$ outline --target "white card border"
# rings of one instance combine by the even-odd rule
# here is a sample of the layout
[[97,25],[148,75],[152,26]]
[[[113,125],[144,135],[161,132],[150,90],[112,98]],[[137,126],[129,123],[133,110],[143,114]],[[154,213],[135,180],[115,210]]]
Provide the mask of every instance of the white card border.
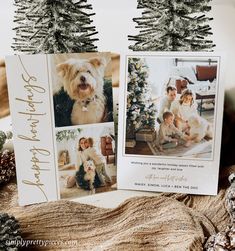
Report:
[[148,191],[189,193],[185,191],[158,189],[149,189],[137,187],[128,183],[127,180],[123,181],[122,176],[124,171],[129,175],[134,175],[128,168],[128,159],[139,161],[151,161],[155,159],[162,162],[174,160],[197,161],[199,160],[194,158],[172,157],[163,156],[156,159],[156,156],[146,155],[137,155],[125,154],[126,116],[126,104],[127,86],[126,82],[128,65],[127,61],[128,57],[164,57],[172,58],[177,57],[188,57],[192,58],[195,57],[205,58],[215,57],[218,61],[219,66],[217,70],[218,78],[217,78],[215,115],[214,116],[216,126],[214,126],[214,131],[215,139],[213,143],[213,157],[210,159],[204,159],[201,161],[216,164],[216,169],[213,174],[213,182],[215,182],[213,191],[200,191],[196,192],[190,191],[191,194],[206,194],[215,195],[217,194],[219,170],[219,165],[221,145],[222,133],[223,107],[224,102],[225,78],[225,62],[226,54],[223,52],[126,52],[122,53],[121,62],[120,89],[120,93],[124,94],[119,96],[119,101],[118,146],[118,151],[117,164],[118,168],[117,181],[118,189],[139,190]]

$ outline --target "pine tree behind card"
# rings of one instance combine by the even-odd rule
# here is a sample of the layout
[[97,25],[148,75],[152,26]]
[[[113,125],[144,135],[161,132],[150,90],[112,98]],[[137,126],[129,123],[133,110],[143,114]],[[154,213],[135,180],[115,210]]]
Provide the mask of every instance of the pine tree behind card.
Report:
[[13,43],[12,47],[15,51],[22,52],[33,52],[36,50],[36,46],[35,48],[30,41],[30,39],[33,35],[34,31],[33,27],[37,17],[33,17],[31,14],[31,9],[35,9],[40,2],[40,0],[15,0],[15,8],[16,6],[15,17],[14,22],[18,25],[13,29],[15,33],[16,37],[14,39],[15,42]]
[[209,4],[211,0],[155,0],[138,0],[138,9],[144,9],[142,13],[142,17],[132,19],[137,23],[136,28],[140,29],[140,33],[137,35],[132,35],[128,36],[129,40],[135,42],[135,44],[128,47],[134,51],[211,51],[214,46],[213,42],[209,39],[212,34],[209,22],[214,18],[207,17],[205,13],[209,12],[211,8]]
[[37,53],[48,53],[89,52],[95,51],[98,49],[93,43],[99,39],[91,38],[98,33],[92,23],[91,17],[94,13],[89,13],[92,9],[91,5],[87,4],[87,0],[80,0],[75,3],[71,0],[15,0],[16,12],[15,20],[16,26],[14,29],[16,33],[12,47],[16,52]]
[[138,58],[130,58],[128,64],[128,80],[127,113],[127,138],[134,138],[135,132],[143,128],[148,128],[153,129],[155,128],[156,114],[156,109],[151,97],[151,89],[150,85],[148,81],[148,68],[146,63],[144,59]]

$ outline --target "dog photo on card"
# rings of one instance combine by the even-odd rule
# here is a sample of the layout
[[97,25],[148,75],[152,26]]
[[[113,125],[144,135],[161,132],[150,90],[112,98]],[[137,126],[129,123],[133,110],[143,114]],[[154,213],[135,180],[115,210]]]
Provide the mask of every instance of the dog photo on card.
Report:
[[20,55],[10,56],[6,58],[8,84],[13,128],[19,198],[19,204],[24,205],[61,199],[71,199],[104,192],[116,190],[115,140],[115,134],[113,116],[112,53],[105,52],[103,53],[88,53],[33,55]]
[[55,117],[55,126],[58,127],[74,125],[94,124],[99,123],[109,122],[113,121],[112,86],[111,61],[110,55],[107,53],[86,53],[84,54],[65,54],[55,55],[51,57],[51,64],[53,72],[53,94]]

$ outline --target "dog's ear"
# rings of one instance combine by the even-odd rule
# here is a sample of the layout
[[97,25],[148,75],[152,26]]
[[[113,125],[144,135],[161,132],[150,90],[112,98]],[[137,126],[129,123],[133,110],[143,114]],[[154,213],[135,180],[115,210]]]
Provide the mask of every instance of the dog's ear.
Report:
[[107,62],[105,58],[101,57],[94,57],[96,58],[92,58],[88,61],[96,68],[103,67],[106,67],[108,62]]
[[105,73],[105,69],[108,63],[106,59],[103,57],[94,57],[96,58],[91,58],[89,61],[90,64],[94,67],[101,77],[103,77],[104,73]]
[[70,71],[71,67],[71,65],[67,63],[60,63],[62,64],[58,64],[56,67],[56,69],[59,75],[60,76],[64,78],[69,71]]

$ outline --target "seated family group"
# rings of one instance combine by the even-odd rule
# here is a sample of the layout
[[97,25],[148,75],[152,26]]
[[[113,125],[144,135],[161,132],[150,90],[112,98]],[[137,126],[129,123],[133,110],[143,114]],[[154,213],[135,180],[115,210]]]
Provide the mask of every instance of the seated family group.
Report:
[[205,138],[212,139],[212,127],[210,123],[205,119],[199,116],[197,109],[197,103],[195,99],[194,93],[189,89],[185,89],[181,94],[179,99],[177,99],[177,89],[173,86],[168,86],[166,90],[166,96],[161,99],[159,110],[158,121],[160,124],[160,126],[157,137],[157,145],[160,151],[167,149],[176,147],[179,145],[183,145],[188,148],[192,142],[199,142]]
[[77,186],[86,190],[92,190],[97,187],[106,186],[107,184],[111,184],[111,180],[106,171],[106,160],[104,156],[100,153],[98,153],[94,146],[94,142],[92,138],[85,138],[83,137],[79,139],[77,147],[77,164],[75,165],[76,171],[75,176],[68,176],[66,185],[68,189],[76,184]]

